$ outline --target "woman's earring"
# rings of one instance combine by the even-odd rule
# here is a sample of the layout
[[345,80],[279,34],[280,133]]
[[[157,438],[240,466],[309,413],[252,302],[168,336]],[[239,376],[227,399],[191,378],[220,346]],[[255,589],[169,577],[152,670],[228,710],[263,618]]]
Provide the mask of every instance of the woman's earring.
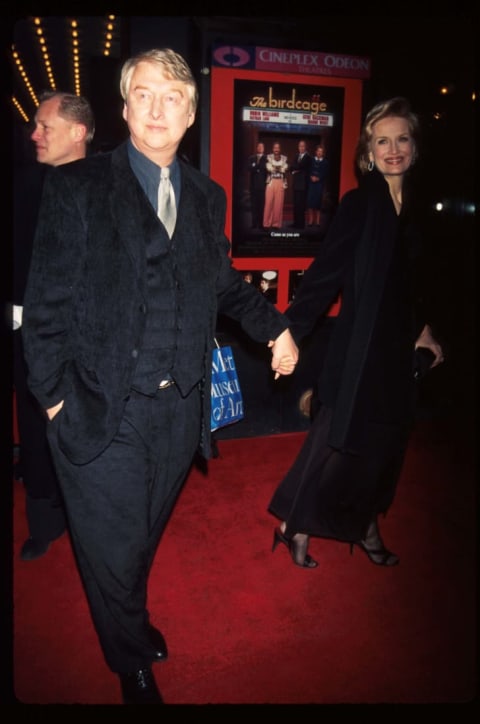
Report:
[[374,166],[374,162],[371,160],[370,160],[367,165],[367,168],[370,173],[373,170]]

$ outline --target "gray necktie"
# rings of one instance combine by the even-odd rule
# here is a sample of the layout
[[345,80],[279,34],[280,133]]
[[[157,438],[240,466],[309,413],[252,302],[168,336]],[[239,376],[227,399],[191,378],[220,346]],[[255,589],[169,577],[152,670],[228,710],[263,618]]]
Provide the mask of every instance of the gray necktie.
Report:
[[170,179],[170,169],[167,167],[161,169],[161,177],[158,192],[158,215],[165,227],[170,238],[172,236],[176,221],[176,206],[174,192]]

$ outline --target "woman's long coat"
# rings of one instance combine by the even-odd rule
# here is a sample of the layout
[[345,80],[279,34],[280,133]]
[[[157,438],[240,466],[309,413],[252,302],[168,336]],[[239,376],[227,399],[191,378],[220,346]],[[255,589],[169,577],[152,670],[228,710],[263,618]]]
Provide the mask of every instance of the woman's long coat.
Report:
[[411,420],[415,397],[415,385],[413,377],[413,356],[415,340],[424,325],[421,297],[418,292],[417,272],[420,250],[419,237],[410,221],[407,190],[401,214],[397,215],[385,179],[375,170],[365,177],[359,187],[346,193],[342,200],[319,253],[305,274],[294,300],[286,313],[292,322],[292,332],[298,343],[312,329],[316,321],[339,295],[341,299],[340,313],[333,324],[330,340],[318,382],[319,401],[333,410],[329,441],[332,447],[341,451],[358,452],[362,446],[362,434],[367,421],[381,421],[405,426]]

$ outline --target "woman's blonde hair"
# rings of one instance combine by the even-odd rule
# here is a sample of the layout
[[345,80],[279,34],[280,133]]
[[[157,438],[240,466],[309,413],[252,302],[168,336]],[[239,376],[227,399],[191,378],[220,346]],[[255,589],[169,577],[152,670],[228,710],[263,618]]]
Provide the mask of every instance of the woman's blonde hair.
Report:
[[403,97],[396,97],[388,100],[380,102],[373,107],[366,115],[360,134],[356,149],[355,158],[356,163],[361,173],[364,174],[369,170],[369,154],[371,150],[370,146],[373,135],[373,126],[379,121],[388,117],[397,117],[404,118],[408,121],[409,128],[414,144],[414,161],[417,154],[417,146],[419,138],[420,126],[418,117],[411,109],[409,101]]

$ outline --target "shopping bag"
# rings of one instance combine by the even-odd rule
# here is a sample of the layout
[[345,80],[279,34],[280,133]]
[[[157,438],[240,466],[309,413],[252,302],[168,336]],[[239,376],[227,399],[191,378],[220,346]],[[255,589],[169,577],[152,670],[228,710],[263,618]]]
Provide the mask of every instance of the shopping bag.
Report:
[[212,352],[211,404],[211,432],[231,424],[244,418],[243,400],[232,349],[229,345],[220,346],[215,339],[216,346]]

